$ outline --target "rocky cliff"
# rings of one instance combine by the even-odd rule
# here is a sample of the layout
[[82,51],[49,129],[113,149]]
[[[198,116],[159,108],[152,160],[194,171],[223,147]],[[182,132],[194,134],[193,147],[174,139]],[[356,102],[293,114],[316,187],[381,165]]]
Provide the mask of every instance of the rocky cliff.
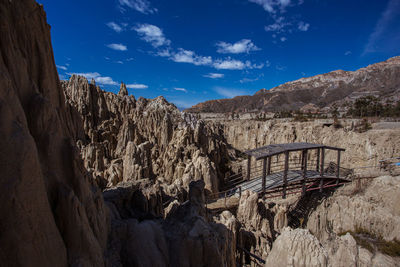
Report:
[[196,105],[186,110],[189,112],[207,112],[222,113],[226,112],[267,111],[298,110],[307,105],[313,104],[320,108],[328,106],[334,103],[342,104],[347,101],[351,101],[361,96],[370,95],[376,96],[383,101],[387,99],[395,100],[399,100],[400,94],[400,57],[394,57],[382,62],[373,64],[355,71],[347,71],[339,70],[286,83],[270,89],[270,90],[263,89],[250,96],[238,96],[231,99],[224,99],[207,101]]
[[128,93],[123,83],[118,95],[101,90],[93,81],[89,84],[86,78],[73,75],[69,80],[62,83],[66,98],[69,104],[77,109],[83,122],[85,137],[78,140],[85,166],[102,187],[110,187],[122,182],[148,179],[163,184],[168,192],[176,192],[183,188],[187,191],[190,181],[201,179],[205,181],[206,189],[210,192],[218,192],[220,181],[226,169],[225,165],[230,161],[227,144],[220,134],[221,130],[218,125],[205,125],[204,122],[189,114],[182,113],[173,105],[169,103],[161,96],[152,100],[141,98],[137,99]]
[[79,151],[75,145],[75,138],[84,135],[78,113],[66,105],[54,61],[50,37],[50,27],[46,22],[46,16],[42,6],[31,0],[12,1],[0,0],[0,163],[1,217],[0,224],[0,263],[5,266],[100,266],[104,265],[103,255],[107,240],[107,213],[101,193],[85,170],[79,155]]
[[[229,244],[233,238],[231,220],[227,217],[221,217],[218,224],[213,222],[205,215],[204,186],[209,193],[218,190],[218,175],[227,159],[226,143],[217,134],[219,129],[212,129],[202,123],[182,114],[173,106],[160,97],[154,100],[138,99],[127,95],[126,87],[122,85],[119,95],[107,93],[80,77],[74,76],[68,83],[60,84],[54,61],[50,38],[50,30],[43,7],[32,0],[11,1],[0,0],[0,167],[1,212],[4,216],[0,220],[0,263],[4,266],[233,266],[235,247]],[[165,215],[162,199],[167,191],[176,188],[187,193],[181,200],[189,200],[182,204],[175,202]]]

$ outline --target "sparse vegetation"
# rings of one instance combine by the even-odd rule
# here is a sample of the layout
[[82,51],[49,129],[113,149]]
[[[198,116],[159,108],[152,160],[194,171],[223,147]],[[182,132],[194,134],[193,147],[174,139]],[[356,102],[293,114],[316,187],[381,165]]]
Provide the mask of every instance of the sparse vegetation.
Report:
[[389,256],[396,257],[400,256],[400,241],[397,240],[389,241],[384,240],[381,236],[377,236],[376,234],[372,233],[366,229],[358,226],[354,231],[345,231],[337,234],[338,236],[342,236],[348,233],[352,235],[358,245],[368,250],[372,253],[378,251]]
[[373,96],[366,96],[356,100],[355,102],[351,104],[347,103],[348,109],[347,116],[358,117],[400,117],[400,101],[393,103],[390,99],[384,104],[377,98]]

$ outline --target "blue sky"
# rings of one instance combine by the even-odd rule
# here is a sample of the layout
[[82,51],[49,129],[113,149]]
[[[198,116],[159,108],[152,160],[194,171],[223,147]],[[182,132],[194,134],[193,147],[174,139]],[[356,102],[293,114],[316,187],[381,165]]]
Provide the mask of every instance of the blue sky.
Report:
[[162,95],[182,109],[206,100],[231,97],[244,94],[253,94],[262,88],[268,89],[288,81],[340,69],[353,70],[400,54],[400,0],[359,1],[343,0],[205,0],[198,1],[166,0],[111,0],[107,1],[49,0],[38,0],[44,6],[51,29],[53,47],[60,77],[67,78],[73,73],[80,73],[89,78],[93,77],[103,89],[118,93],[120,81],[127,83],[129,93],[139,97],[153,98]]

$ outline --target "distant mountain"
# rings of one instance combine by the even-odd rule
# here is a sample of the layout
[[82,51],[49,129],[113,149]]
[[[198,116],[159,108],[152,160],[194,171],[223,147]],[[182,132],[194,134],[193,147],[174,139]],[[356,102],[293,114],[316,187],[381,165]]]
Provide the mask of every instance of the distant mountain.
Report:
[[261,89],[253,95],[238,96],[231,99],[210,100],[196,105],[184,111],[196,113],[201,112],[216,112],[214,113],[229,112],[266,111],[298,110],[307,105],[315,105],[320,108],[326,107],[336,103],[340,106],[347,101],[351,101],[365,95],[374,95],[384,101],[388,99],[396,101],[400,99],[400,55],[379,63],[373,64],[355,71],[347,71],[339,70],[294,81],[285,83],[269,90]]

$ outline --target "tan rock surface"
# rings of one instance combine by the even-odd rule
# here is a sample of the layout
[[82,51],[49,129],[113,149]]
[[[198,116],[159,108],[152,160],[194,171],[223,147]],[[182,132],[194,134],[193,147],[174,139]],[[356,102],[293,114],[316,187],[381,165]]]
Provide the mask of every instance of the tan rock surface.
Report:
[[104,265],[103,254],[107,240],[107,216],[102,197],[98,189],[92,184],[79,156],[78,150],[75,146],[75,140],[84,136],[77,112],[66,105],[57,74],[50,39],[50,28],[46,21],[46,16],[42,6],[31,0],[12,1],[0,0],[0,154],[1,200],[0,211],[3,215],[0,224],[0,263],[5,266],[65,266],[69,265],[90,266],[100,266]]

